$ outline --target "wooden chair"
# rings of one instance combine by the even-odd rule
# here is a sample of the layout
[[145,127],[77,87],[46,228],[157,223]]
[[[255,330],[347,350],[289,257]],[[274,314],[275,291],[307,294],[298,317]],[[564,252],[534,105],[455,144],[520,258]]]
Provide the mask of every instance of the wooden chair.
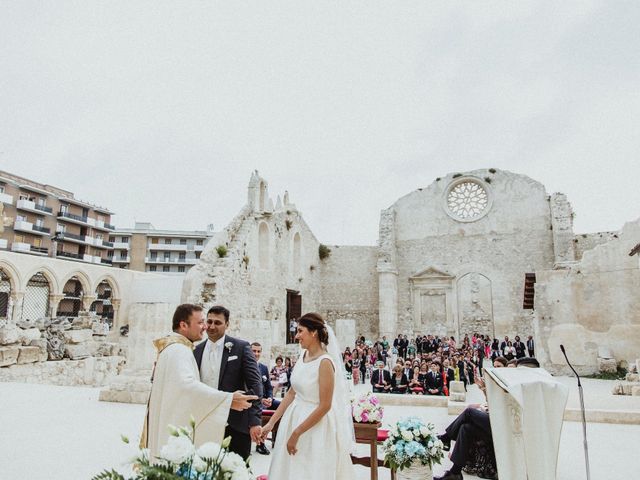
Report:
[[[370,456],[358,457],[352,454],[351,458],[353,464],[365,466],[369,467],[371,472],[370,476],[371,480],[378,480],[378,467],[384,467],[389,468],[384,463],[384,459],[378,459],[377,447],[387,439],[389,434],[388,430],[377,429],[381,424],[367,424],[354,422],[354,427],[356,439],[356,443],[363,444],[368,444],[370,447]],[[391,468],[391,479],[395,480],[395,471]]]

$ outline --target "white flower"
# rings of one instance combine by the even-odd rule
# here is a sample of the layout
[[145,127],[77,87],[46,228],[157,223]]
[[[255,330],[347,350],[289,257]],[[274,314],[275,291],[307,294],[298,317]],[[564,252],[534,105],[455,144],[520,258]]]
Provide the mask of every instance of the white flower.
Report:
[[430,433],[429,429],[425,426],[421,426],[420,429],[420,434],[425,437],[429,437],[428,436]]
[[225,348],[227,348],[228,352],[230,352],[234,344],[230,341],[229,341],[224,344]]
[[414,437],[411,431],[405,430],[404,430],[400,433],[402,434],[402,438],[407,441],[412,441]]
[[202,473],[202,472],[206,471],[207,467],[207,463],[201,458],[197,455],[193,457],[193,463],[192,465],[194,469],[198,472]]
[[206,442],[197,449],[197,455],[203,459],[208,460],[215,460],[219,455],[221,450],[221,446],[214,442]]
[[235,471],[245,467],[245,463],[241,456],[233,452],[227,452],[221,463],[222,470],[229,472],[235,472]]
[[190,439],[184,436],[177,436],[179,437],[170,436],[166,445],[161,448],[160,457],[174,464],[180,464],[190,459],[195,454],[195,449]]
[[395,436],[397,436],[399,434],[399,430],[397,426],[398,425],[394,425],[391,429],[391,434]]
[[395,444],[391,446],[390,450],[392,451],[396,451],[396,446]]
[[230,480],[250,480],[250,477],[249,472],[246,467],[242,466],[243,467],[239,467],[234,470]]

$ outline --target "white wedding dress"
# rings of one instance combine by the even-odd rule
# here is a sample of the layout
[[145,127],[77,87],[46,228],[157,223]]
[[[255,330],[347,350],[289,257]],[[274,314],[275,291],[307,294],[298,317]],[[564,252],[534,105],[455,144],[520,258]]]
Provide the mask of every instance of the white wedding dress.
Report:
[[336,405],[335,399],[329,412],[315,425],[299,437],[297,444],[297,454],[288,455],[286,445],[294,429],[303,422],[319,404],[319,367],[322,359],[329,359],[336,366],[328,353],[308,363],[303,362],[304,353],[295,365],[291,377],[291,384],[296,393],[295,398],[283,415],[278,428],[276,442],[272,454],[272,460],[268,476],[269,480],[334,480],[353,479],[355,475],[350,456],[350,445],[345,445],[338,434],[338,421],[347,421],[344,415],[338,413],[346,405]]

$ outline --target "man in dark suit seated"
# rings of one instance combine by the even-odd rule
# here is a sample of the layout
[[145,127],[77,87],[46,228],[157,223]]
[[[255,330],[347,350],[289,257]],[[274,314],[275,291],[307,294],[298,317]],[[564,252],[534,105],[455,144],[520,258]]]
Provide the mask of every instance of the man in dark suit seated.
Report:
[[391,375],[389,371],[384,368],[384,362],[380,361],[376,361],[376,369],[372,372],[371,383],[373,387],[373,392],[378,393],[388,393],[391,389]]
[[442,376],[439,372],[440,365],[436,362],[432,362],[430,366],[430,371],[427,375],[426,382],[426,393],[429,395],[443,395],[443,380]]
[[[263,395],[261,401],[262,410],[276,410],[280,404],[279,400],[273,398],[273,388],[270,379],[269,370],[266,364],[260,363],[260,359],[262,351],[262,348],[261,344],[257,342],[252,342],[251,347],[252,351],[257,361],[262,383],[263,391]],[[263,455],[269,455],[270,453],[264,442],[262,442],[257,444],[255,451]]]
[[[200,373],[200,377],[202,382],[221,391],[234,392],[239,390],[248,392],[261,398],[263,394],[262,383],[256,360],[248,342],[228,336],[225,332],[229,325],[229,310],[221,306],[214,306],[208,310],[206,325],[208,338],[194,349],[194,354]],[[259,441],[262,433],[261,408],[261,400],[256,400],[251,408],[241,412],[231,410],[224,436],[231,436],[230,450],[242,456],[245,460],[251,455],[251,441]]]

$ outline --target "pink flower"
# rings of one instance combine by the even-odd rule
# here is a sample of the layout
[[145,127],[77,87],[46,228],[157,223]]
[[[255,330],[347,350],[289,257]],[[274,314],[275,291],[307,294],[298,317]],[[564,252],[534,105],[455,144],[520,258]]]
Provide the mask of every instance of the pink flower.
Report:
[[369,416],[367,412],[366,411],[362,413],[361,418],[362,422],[368,422],[369,420]]

